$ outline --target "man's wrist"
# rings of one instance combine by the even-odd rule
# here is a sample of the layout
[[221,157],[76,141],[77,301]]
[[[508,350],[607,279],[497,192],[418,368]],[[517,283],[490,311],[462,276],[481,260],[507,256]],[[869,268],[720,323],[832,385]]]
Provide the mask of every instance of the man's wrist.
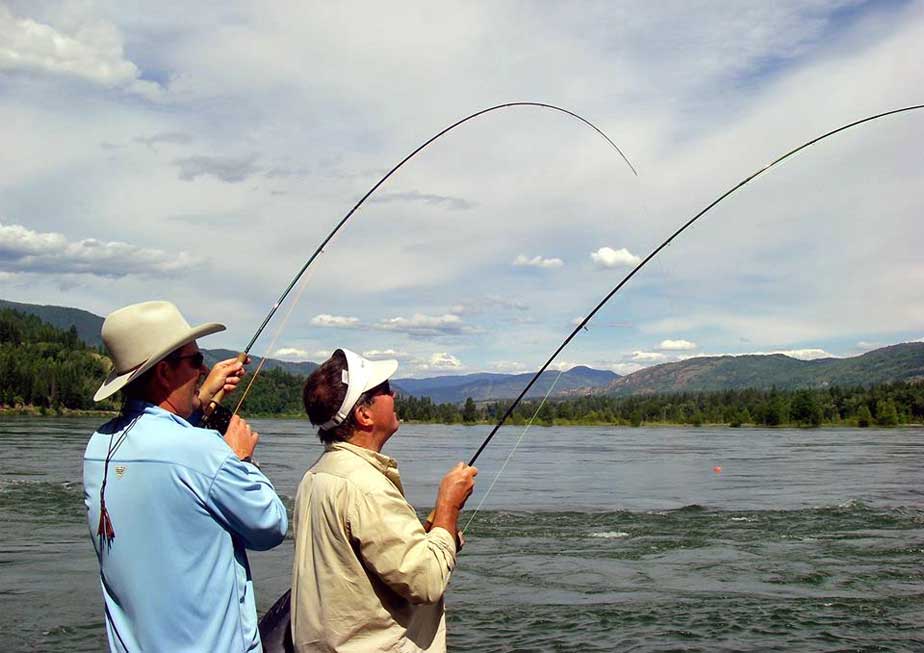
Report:
[[438,503],[434,512],[434,516],[432,524],[434,527],[438,526],[445,529],[450,533],[454,533],[456,531],[459,513],[458,507],[448,503]]

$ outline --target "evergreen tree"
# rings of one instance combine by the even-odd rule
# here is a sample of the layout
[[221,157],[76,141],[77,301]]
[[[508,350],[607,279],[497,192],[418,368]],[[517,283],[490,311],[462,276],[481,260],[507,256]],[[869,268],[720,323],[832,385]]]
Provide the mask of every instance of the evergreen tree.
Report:
[[464,423],[471,424],[475,423],[478,419],[478,412],[474,400],[470,397],[468,397],[465,402],[462,414],[462,420]]
[[808,390],[801,390],[796,392],[792,399],[790,406],[790,419],[799,425],[816,427],[821,425],[823,416],[823,411],[816,395]]
[[861,405],[857,412],[857,426],[862,427],[869,427],[872,422],[872,416],[870,410],[865,404]]
[[739,419],[741,424],[749,424],[754,423],[750,413],[746,407],[739,412]]
[[890,400],[879,400],[876,405],[876,421],[878,425],[889,427],[897,425],[899,420],[897,410],[894,402]]

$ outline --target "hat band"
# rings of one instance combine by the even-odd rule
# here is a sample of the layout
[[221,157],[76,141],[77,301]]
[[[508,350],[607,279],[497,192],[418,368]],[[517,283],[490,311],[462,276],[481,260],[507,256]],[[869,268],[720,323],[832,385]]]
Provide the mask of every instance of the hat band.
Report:
[[143,366],[147,362],[147,358],[146,360],[123,371],[121,370],[117,371],[118,375],[122,376],[123,375],[131,373],[137,370]]

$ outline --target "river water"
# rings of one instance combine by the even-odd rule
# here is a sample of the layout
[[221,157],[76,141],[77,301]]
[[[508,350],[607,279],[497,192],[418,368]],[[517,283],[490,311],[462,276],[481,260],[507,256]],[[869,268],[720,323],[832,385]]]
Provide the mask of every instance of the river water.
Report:
[[[778,430],[710,428],[599,428],[532,428],[466,531],[467,542],[447,595],[450,648],[463,651],[924,651],[924,429],[872,429]],[[86,439],[100,420],[80,418],[0,418],[0,631],[4,651],[98,651],[105,648],[100,588],[82,504],[81,458]],[[406,425],[388,444],[385,451],[398,459],[409,500],[423,512],[432,504],[440,477],[455,461],[469,458],[488,428]],[[299,478],[322,449],[305,421],[254,420],[262,439],[256,455],[290,508]],[[251,556],[260,610],[265,610],[288,585],[293,546],[290,537],[280,548]],[[469,521],[522,430],[506,427],[482,455],[477,486],[462,523]]]

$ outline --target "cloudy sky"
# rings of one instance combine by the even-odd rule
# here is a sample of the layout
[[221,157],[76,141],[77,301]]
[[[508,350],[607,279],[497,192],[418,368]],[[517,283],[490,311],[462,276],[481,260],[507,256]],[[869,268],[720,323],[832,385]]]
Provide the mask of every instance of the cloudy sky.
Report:
[[[854,119],[924,101],[924,5],[920,2],[643,2],[321,3],[161,2],[155,12],[142,2],[0,0],[0,298],[79,307],[101,314],[135,301],[170,298],[194,321],[223,320],[230,329],[202,344],[241,349],[284,287],[331,228],[385,171],[441,128],[481,108],[513,100],[551,102],[580,113],[608,133],[638,170],[637,178],[605,140],[577,120],[545,109],[517,108],[489,114],[457,129],[398,171],[354,217],[312,268],[296,304],[289,301],[253,350],[282,358],[317,360],[338,345],[402,360],[402,375],[535,370],[581,318],[670,232],[734,184],[792,147]],[[609,303],[561,356],[560,365],[585,364],[622,373],[692,355],[783,351],[799,357],[849,356],[886,344],[924,338],[924,110],[891,117],[836,136],[786,162],[724,202],[655,259]]]

